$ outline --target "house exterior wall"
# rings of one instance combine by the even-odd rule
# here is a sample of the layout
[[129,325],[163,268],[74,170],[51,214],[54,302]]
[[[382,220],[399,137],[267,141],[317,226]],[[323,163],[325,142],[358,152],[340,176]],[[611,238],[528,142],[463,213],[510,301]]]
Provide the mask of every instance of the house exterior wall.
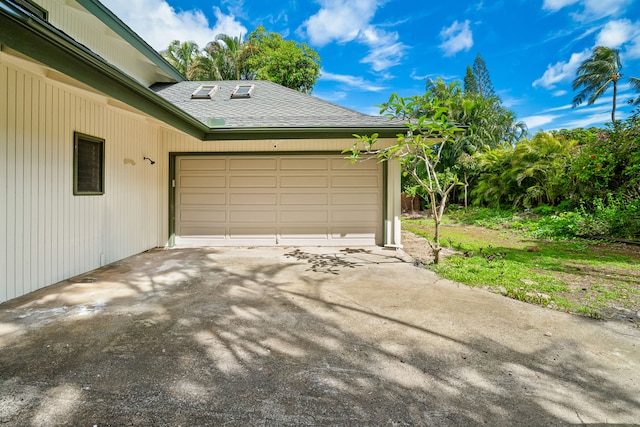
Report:
[[161,72],[157,66],[96,17],[87,11],[84,7],[74,0],[32,0],[48,12],[48,20],[56,27],[62,29],[73,38],[90,47],[92,51],[104,58],[111,64],[123,71],[147,87],[154,83],[162,81],[173,81],[167,76]]
[[[328,152],[334,154],[352,145],[353,139],[218,141],[202,142],[69,79],[62,79],[46,67],[4,51],[0,49],[0,303],[152,248],[169,244],[170,153],[205,152],[217,153],[270,152]],[[73,151],[74,131],[105,139],[105,194],[97,196],[73,196]],[[399,188],[400,173],[392,172],[387,177],[387,226],[398,220],[400,213]],[[399,231],[385,229],[385,243],[399,241]],[[153,166],[142,157],[149,157],[156,162]]]
[[[162,244],[160,240],[163,206],[159,190],[168,186],[160,180],[160,168],[143,160],[144,155],[156,160],[160,155],[159,125],[138,115],[112,107],[108,99],[46,78],[46,69],[26,69],[8,55],[0,53],[0,237],[0,302],[29,292]],[[105,139],[105,194],[101,196],[73,196],[73,146],[74,130]]]

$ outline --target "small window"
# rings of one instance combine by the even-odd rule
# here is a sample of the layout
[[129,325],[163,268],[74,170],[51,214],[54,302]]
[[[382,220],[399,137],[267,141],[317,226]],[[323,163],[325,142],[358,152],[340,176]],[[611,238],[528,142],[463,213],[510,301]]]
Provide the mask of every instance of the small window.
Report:
[[103,139],[75,132],[74,137],[74,195],[100,195],[104,194],[104,175],[105,140]]
[[216,93],[218,87],[215,85],[201,85],[197,90],[192,93],[191,98],[194,99],[212,99],[214,94]]
[[254,86],[255,85],[237,85],[231,96],[232,99],[243,98],[250,98],[253,92]]
[[21,7],[26,11],[38,17],[43,20],[47,20],[48,16],[48,11],[43,8],[37,4],[30,0],[11,0],[16,4]]

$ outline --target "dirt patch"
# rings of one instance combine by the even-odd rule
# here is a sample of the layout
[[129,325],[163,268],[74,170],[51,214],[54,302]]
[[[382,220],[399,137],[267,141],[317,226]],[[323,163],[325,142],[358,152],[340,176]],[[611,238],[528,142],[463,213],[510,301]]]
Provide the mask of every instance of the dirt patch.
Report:
[[[424,264],[429,264],[433,262],[434,258],[434,254],[432,248],[427,239],[405,230],[401,231],[403,250],[414,259]],[[456,254],[458,252],[450,248],[444,247],[441,249],[440,256],[441,260],[449,256]]]

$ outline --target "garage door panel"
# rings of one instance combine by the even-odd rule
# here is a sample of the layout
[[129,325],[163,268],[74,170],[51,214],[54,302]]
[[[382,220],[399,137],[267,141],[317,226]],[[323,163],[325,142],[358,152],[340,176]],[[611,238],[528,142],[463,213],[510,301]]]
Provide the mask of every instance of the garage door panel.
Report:
[[353,163],[341,157],[337,158],[332,158],[330,161],[331,169],[335,171],[343,170],[353,174],[356,171],[362,171],[367,170],[374,171],[378,171],[380,167],[380,163],[376,160],[372,160],[364,161]]
[[179,203],[182,205],[226,205],[226,193],[198,193],[190,192],[180,194],[180,198]]
[[226,159],[214,158],[186,158],[184,159],[180,159],[179,163],[179,167],[181,171],[225,171],[227,167]]
[[282,223],[308,223],[321,222],[326,223],[328,220],[328,212],[325,211],[311,210],[304,211],[300,210],[289,211],[283,210],[280,214]]
[[275,240],[276,231],[276,227],[230,227],[229,230],[229,239],[248,239],[271,240]]
[[371,188],[378,187],[378,177],[374,175],[370,175],[366,174],[368,175],[332,176],[331,181],[332,187],[365,188]]
[[360,208],[359,206],[356,210],[355,206],[353,209],[343,210],[336,210],[332,211],[331,216],[331,221],[337,223],[345,223],[356,224],[359,222],[365,222],[374,223],[377,221],[377,217],[376,213],[365,210]]
[[182,223],[189,222],[222,222],[226,221],[226,211],[222,210],[207,210],[185,209],[181,209],[179,212],[179,218]]
[[329,178],[326,176],[318,176],[293,175],[289,176],[285,176],[281,177],[280,188],[327,188],[329,184]]
[[250,171],[263,170],[276,171],[277,167],[277,160],[274,158],[232,158],[229,162],[229,171]]
[[277,181],[276,177],[272,176],[231,176],[229,180],[229,188],[276,188]]
[[337,205],[361,205],[365,207],[370,207],[370,206],[379,204],[379,193],[344,193],[332,194],[331,198],[332,204]]
[[178,185],[182,188],[222,188],[226,187],[226,177],[222,176],[181,176],[178,180]]
[[231,209],[229,213],[229,222],[235,224],[242,223],[255,224],[259,223],[266,224],[271,224],[276,222],[277,215],[275,210],[265,210],[258,206],[254,206],[254,209],[240,210]]
[[283,171],[292,171],[290,170],[298,171],[321,170],[326,171],[328,168],[328,159],[321,157],[317,158],[283,158],[281,161],[281,165],[280,169]]
[[196,226],[185,226],[181,227],[181,236],[188,236],[194,238],[205,238],[226,239],[226,227],[214,226],[203,226],[199,224]]
[[277,203],[277,193],[236,193],[234,194],[230,194],[230,203],[232,206],[241,205],[271,205],[275,206]]
[[280,195],[280,204],[284,206],[292,205],[293,206],[308,206],[312,208],[315,206],[326,206],[328,203],[329,195],[325,193],[288,193]]
[[176,163],[177,170],[175,244],[183,246],[214,245],[218,246],[271,245],[314,245],[331,246],[380,244],[382,240],[382,166],[375,162],[351,165],[339,155],[331,156],[312,155],[250,156],[212,156],[208,157],[198,156],[179,157]]

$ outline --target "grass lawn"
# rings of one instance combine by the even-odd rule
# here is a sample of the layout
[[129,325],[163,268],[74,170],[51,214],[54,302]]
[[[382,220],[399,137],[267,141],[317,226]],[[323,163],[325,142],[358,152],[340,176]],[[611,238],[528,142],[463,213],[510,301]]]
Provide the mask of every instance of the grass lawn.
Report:
[[[640,328],[640,246],[617,243],[578,239],[566,240],[532,239],[513,229],[492,229],[478,226],[461,224],[449,220],[441,229],[441,244],[455,250],[455,254],[447,257],[438,264],[427,266],[441,276],[467,285],[484,287],[513,298],[599,319],[613,319],[631,322]],[[431,238],[433,231],[432,221],[428,219],[403,219],[403,229],[426,238]]]

